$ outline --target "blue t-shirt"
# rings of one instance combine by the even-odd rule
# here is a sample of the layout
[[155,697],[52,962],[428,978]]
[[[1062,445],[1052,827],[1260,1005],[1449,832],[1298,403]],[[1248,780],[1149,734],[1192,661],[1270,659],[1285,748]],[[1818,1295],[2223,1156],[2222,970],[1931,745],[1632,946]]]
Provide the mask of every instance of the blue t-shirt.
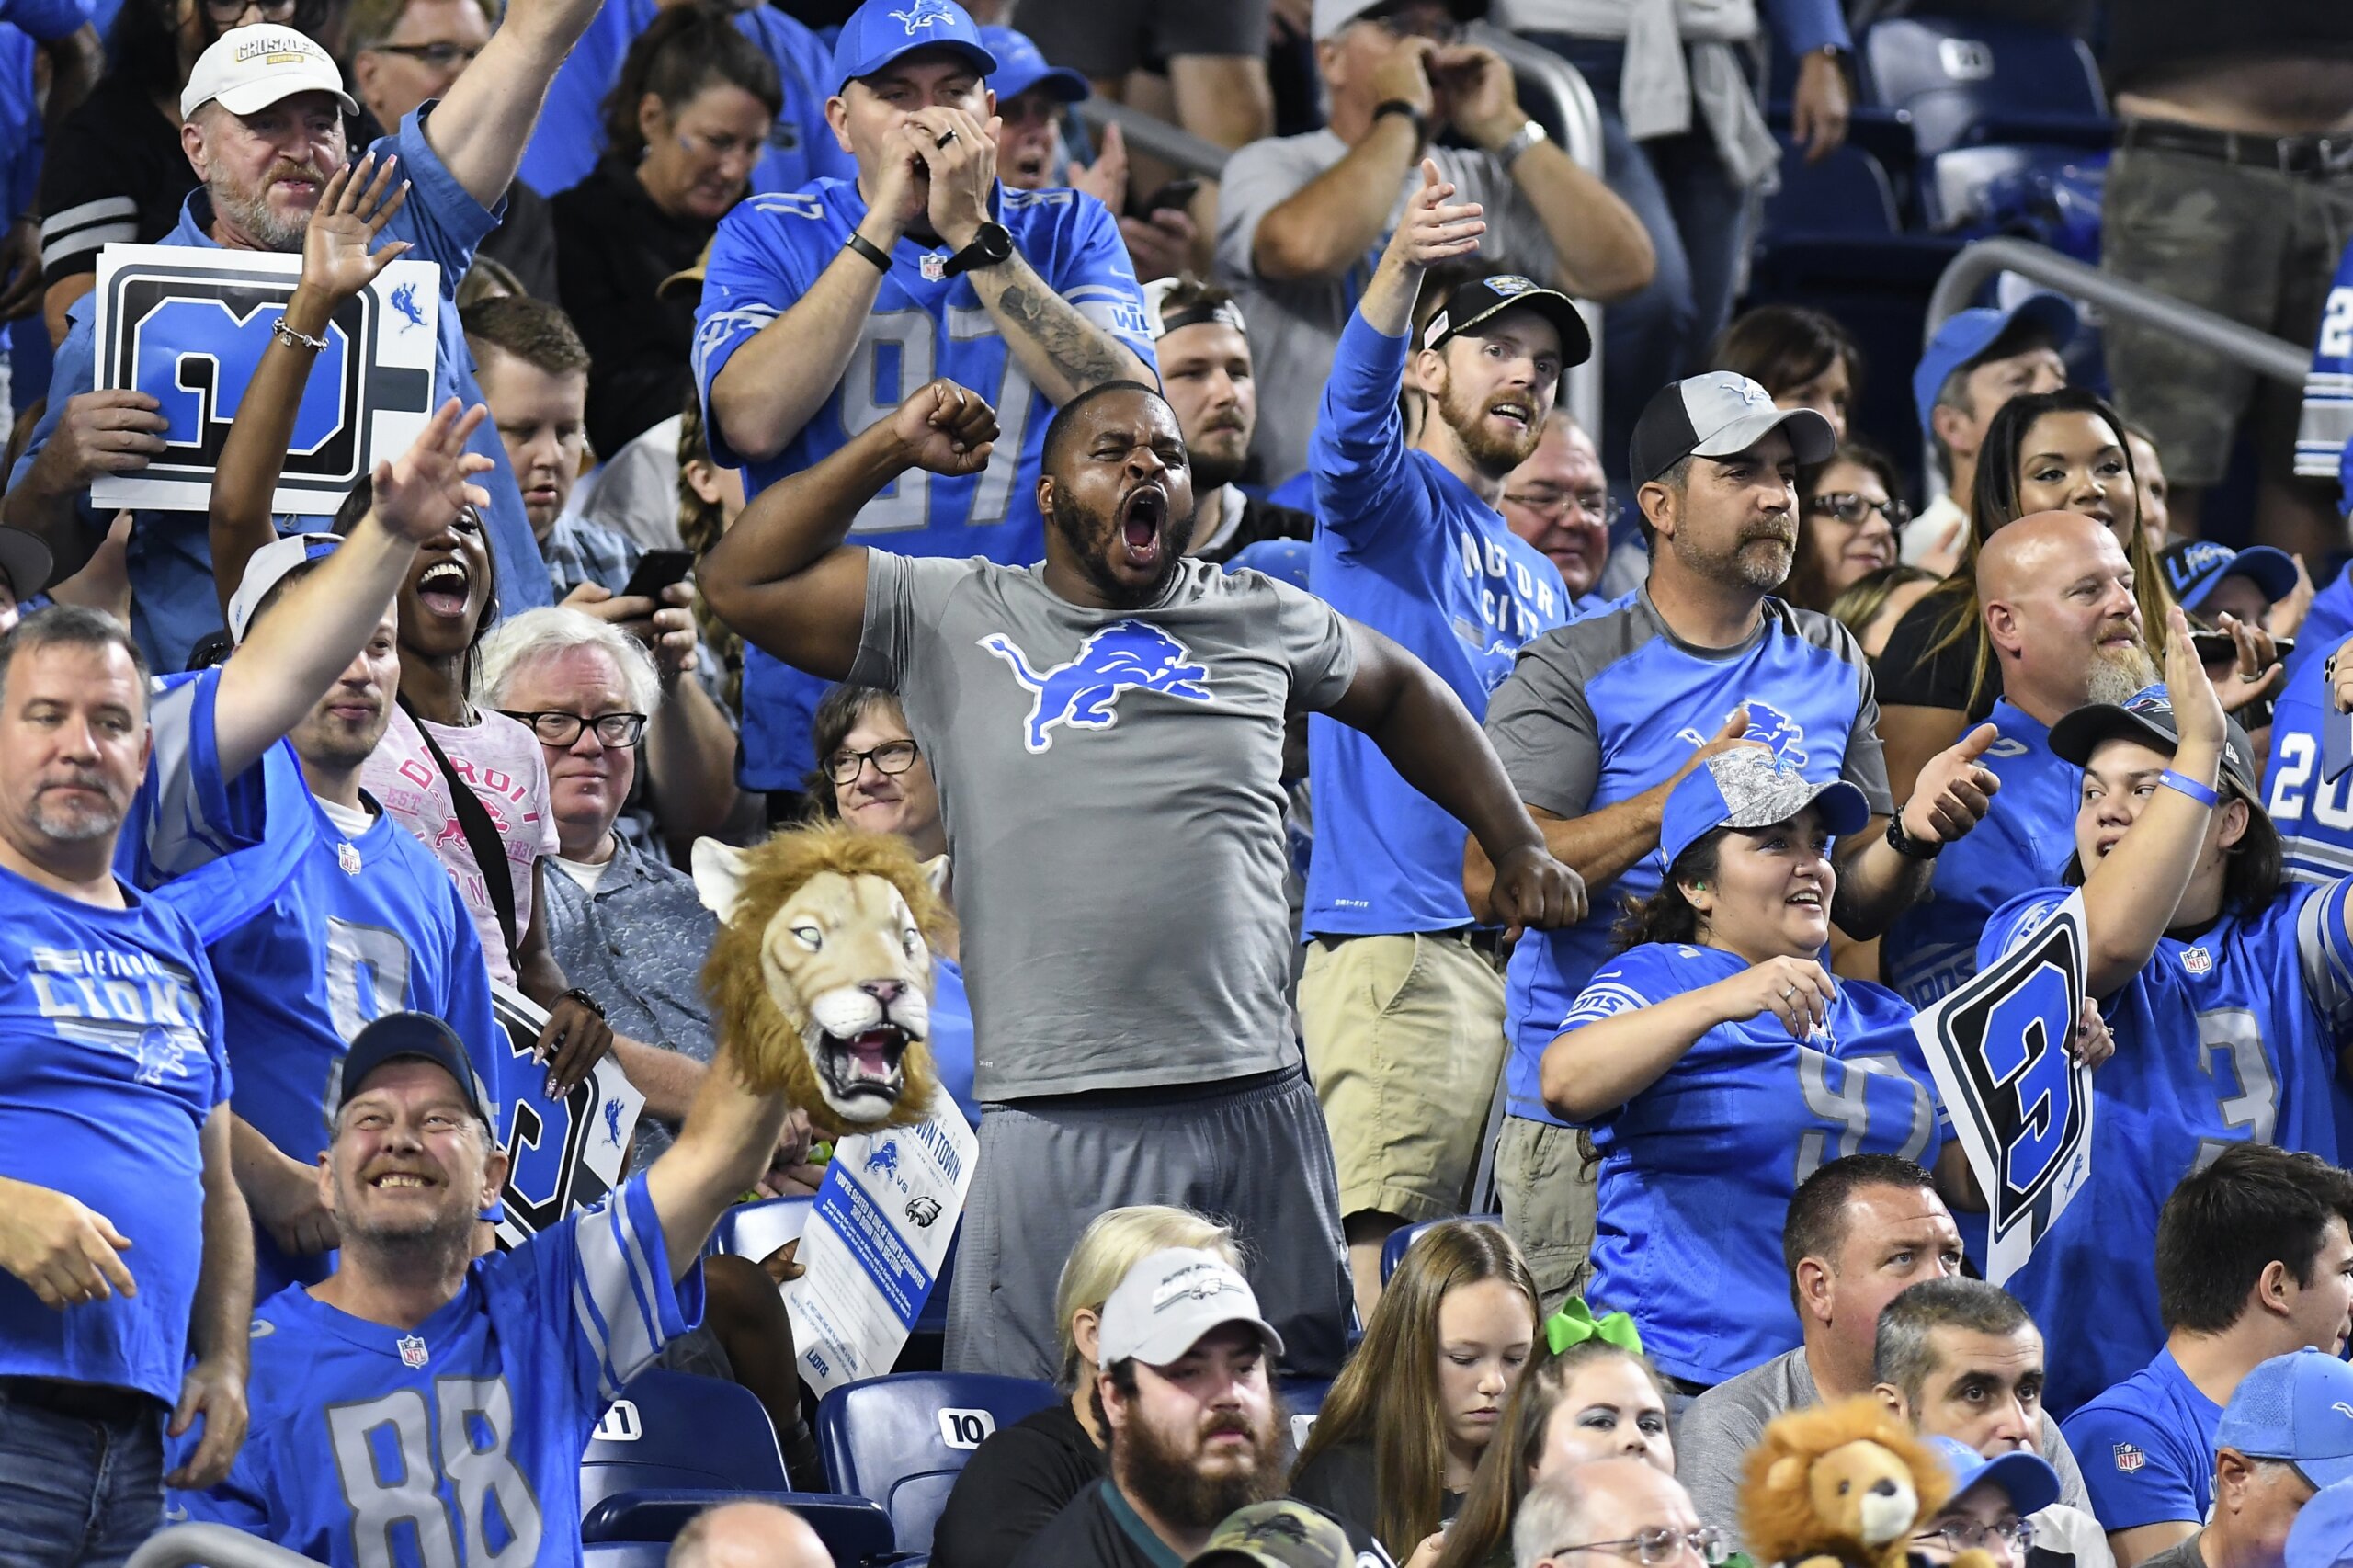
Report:
[[[575,185],[590,173],[607,145],[602,108],[631,46],[660,12],[656,0],[619,0],[602,6],[555,74],[524,153],[517,177],[547,198]],[[784,106],[773,121],[767,143],[749,177],[751,194],[796,191],[820,177],[855,177],[856,159],[841,149],[825,119],[833,51],[803,24],[773,6],[762,4],[736,13],[735,25],[776,65]]]
[[2086,1403],[2063,1423],[2063,1433],[2081,1469],[2096,1516],[2110,1532],[2171,1522],[2204,1523],[2211,1507],[2215,1432],[2222,1408],[2194,1386],[2166,1348],[2146,1366]]
[[[1933,1081],[1912,1032],[1913,1010],[1891,991],[1864,981],[1840,980],[1825,1029],[1800,1043],[1774,1016],[1719,1026],[1704,1034],[1653,1085],[1589,1125],[1599,1161],[1589,1299],[1598,1310],[1623,1310],[1635,1317],[1650,1357],[1672,1376],[1713,1386],[1799,1346],[1802,1337],[1781,1252],[1782,1220],[1797,1187],[1825,1161],[1866,1152],[1927,1160],[1940,1142]],[[1561,1033],[1726,980],[1749,967],[1737,953],[1688,945],[1642,944],[1596,972],[1558,1028]]]
[[2334,704],[2321,673],[2327,657],[2353,633],[2353,566],[2347,567],[2317,593],[2299,633],[2275,708],[2265,781],[2268,812],[2281,836],[2288,872],[2299,881],[2326,881],[2353,873],[2353,767],[2331,781],[2321,777],[2325,756],[2321,729]]
[[974,1030],[971,1007],[960,963],[938,954],[934,954],[935,994],[931,1004],[929,1043],[939,1082],[972,1127],[980,1125],[981,1108],[974,1093]]
[[[496,224],[497,213],[482,206],[459,182],[426,140],[424,119],[436,106],[428,102],[370,148],[379,160],[397,153],[410,198],[383,229],[382,239],[411,242],[410,257],[439,264],[441,292],[433,394],[437,403],[453,396],[468,405],[483,401],[453,301],[480,240]],[[128,550],[128,573],[133,594],[132,628],[153,669],[178,672],[197,642],[222,626],[210,562],[207,517],[201,512],[140,511]],[[494,423],[485,419],[469,441],[469,450],[492,458],[495,471],[478,477],[492,499],[484,515],[502,608],[508,614],[551,602],[546,574]],[[94,296],[86,296],[69,309],[70,330],[57,353],[49,404],[10,480],[19,484],[61,421],[67,400],[97,386],[93,337]],[[180,223],[161,244],[213,249],[210,195],[200,187],[186,199]],[[108,520],[91,506],[85,491],[78,501],[85,524],[102,530]],[[322,519],[279,517],[280,529],[322,526]]]
[[92,907],[0,869],[0,1176],[62,1191],[105,1217],[133,1244],[123,1256],[138,1291],[54,1312],[12,1274],[0,1273],[0,1375],[60,1379],[141,1391],[170,1405],[178,1398],[203,1246],[203,1123],[231,1090],[219,994],[195,927],[172,906],[125,888],[123,910]]
[[[1395,640],[1435,671],[1478,720],[1521,645],[1567,620],[1567,596],[1556,567],[1510,530],[1501,517],[1429,454],[1407,449],[1396,395],[1406,362],[1406,338],[1387,336],[1353,313],[1338,343],[1309,450],[1318,526],[1312,544],[1309,587],[1336,609]],[[1467,830],[1453,816],[1402,778],[1370,736],[1324,714],[1309,718],[1310,773],[1314,781],[1315,832],[1302,926],[1306,934],[1358,935],[1444,930],[1472,923],[1461,883]]]
[[[2095,1098],[2090,1179],[2006,1287],[2029,1310],[2050,1343],[2068,1349],[2052,1359],[2044,1404],[2062,1417],[2149,1361],[2165,1342],[2152,1262],[2161,1206],[2180,1179],[2232,1142],[2259,1142],[2339,1160],[2338,1117],[2348,1108],[2337,1054],[2353,1036],[2353,946],[2344,932],[2348,882],[2290,886],[2254,916],[2228,914],[2195,937],[2163,937],[2148,964],[2114,995],[2099,999],[2117,1049],[2091,1076]],[[2064,888],[2029,892],[2005,904],[1987,925],[1978,956],[1982,968],[2032,933],[2071,893]]]
[[[1892,812],[1867,658],[1849,632],[1830,619],[1768,597],[1757,631],[1733,649],[1704,649],[1677,641],[1642,589],[1528,644],[1489,705],[1485,728],[1521,801],[1568,820],[1631,798],[1665,782],[1745,702],[1750,712],[1749,735],[1816,782],[1846,778],[1859,785],[1875,814]],[[1507,974],[1507,1026],[1513,1046],[1506,1074],[1509,1114],[1560,1126],[1541,1102],[1539,1068],[1542,1052],[1589,977],[1609,958],[1622,900],[1647,898],[1665,870],[1655,845],[1613,882],[1588,888],[1588,917],[1563,930],[1528,933],[1514,950]]]
[[2004,699],[1997,699],[1989,719],[2000,733],[1981,761],[2000,781],[1984,820],[1936,858],[1928,894],[1891,926],[1881,947],[1886,971],[1893,987],[1915,1008],[1926,1009],[1977,971],[1977,945],[1989,915],[2022,887],[2060,884],[2074,851],[2074,827],[2081,792],[2081,769],[2050,753],[2047,727]]
[[[191,1520],[225,1523],[336,1568],[480,1568],[488,1562],[560,1568],[580,1563],[580,1457],[606,1405],[672,1338],[700,1322],[703,1291],[699,1264],[673,1284],[659,1216],[641,1176],[599,1208],[574,1215],[511,1253],[474,1260],[458,1296],[410,1332],[348,1315],[293,1285],[260,1305],[253,1327],[249,1432],[227,1480],[210,1492],[170,1494]],[[176,1463],[191,1444],[173,1444]]]
[[[996,411],[1001,430],[990,463],[980,474],[951,479],[912,469],[861,509],[849,539],[899,553],[1029,565],[1043,558],[1043,520],[1034,495],[1051,405],[1032,386],[967,276],[926,279],[922,264],[948,254],[903,236],[839,382],[801,431],[773,459],[748,463],[730,448],[710,412],[710,388],[732,355],[811,289],[868,211],[853,180],[824,179],[801,194],[757,197],[740,205],[721,223],[712,244],[698,319],[693,365],[714,460],[744,469],[752,494],[816,462],[889,414],[919,385],[943,376],[981,393]],[[1156,369],[1138,285],[1114,219],[1095,198],[1063,188],[1029,192],[998,187],[995,211],[1023,258],[1059,295]],[[825,683],[748,649],[743,686],[745,785],[762,790],[800,789],[814,761],[807,721]]]

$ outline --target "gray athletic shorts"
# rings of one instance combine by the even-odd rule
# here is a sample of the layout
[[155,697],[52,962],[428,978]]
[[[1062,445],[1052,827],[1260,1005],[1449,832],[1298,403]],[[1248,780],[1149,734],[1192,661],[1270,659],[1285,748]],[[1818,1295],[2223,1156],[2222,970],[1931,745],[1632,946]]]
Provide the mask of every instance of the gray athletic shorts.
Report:
[[1075,69],[1097,81],[1116,81],[1137,68],[1160,69],[1167,60],[1181,56],[1264,56],[1267,46],[1268,0],[1019,0],[1012,24],[1031,37],[1051,62]]
[[1333,1160],[1318,1100],[1299,1068],[1242,1083],[986,1104],[952,1280],[945,1355],[946,1369],[1052,1381],[1061,1370],[1052,1301],[1063,1266],[1085,1226],[1108,1209],[1142,1203],[1185,1205],[1233,1226],[1263,1313],[1284,1339],[1286,1375],[1330,1378],[1344,1360],[1351,1290],[1341,1231]]

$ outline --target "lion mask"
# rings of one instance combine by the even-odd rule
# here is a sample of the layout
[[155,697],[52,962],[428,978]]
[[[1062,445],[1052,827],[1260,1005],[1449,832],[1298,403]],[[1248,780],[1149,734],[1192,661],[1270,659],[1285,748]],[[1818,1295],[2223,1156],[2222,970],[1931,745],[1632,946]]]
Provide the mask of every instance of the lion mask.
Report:
[[938,1081],[928,1046],[933,944],[946,938],[953,920],[912,851],[897,837],[827,824],[779,833],[747,852],[702,839],[694,846],[693,864],[698,891],[722,923],[702,976],[717,1034],[731,1046],[747,1085],[759,1093],[782,1092],[826,1136],[840,1137],[921,1120],[930,1108]]
[[[1789,1414],[1772,1421],[1747,1458],[1741,1498],[1743,1539],[1758,1562],[1816,1568],[1905,1568],[1911,1533],[1942,1508],[1950,1492],[1943,1466],[1909,1428],[1873,1399],[1865,1397]],[[1980,1552],[1964,1554],[1962,1562],[1990,1568],[1991,1559]]]

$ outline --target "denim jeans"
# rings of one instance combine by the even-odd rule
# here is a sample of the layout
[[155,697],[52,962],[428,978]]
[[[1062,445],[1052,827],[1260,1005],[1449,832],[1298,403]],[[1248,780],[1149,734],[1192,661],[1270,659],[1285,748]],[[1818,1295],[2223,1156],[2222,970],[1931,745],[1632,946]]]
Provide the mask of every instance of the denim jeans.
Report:
[[104,1422],[67,1416],[17,1400],[0,1390],[0,1568],[115,1568],[162,1526],[162,1407],[134,1418]]
[[1663,384],[1701,369],[1705,350],[1728,322],[1747,240],[1748,192],[1729,177],[1706,131],[1696,122],[1688,133],[1637,142],[1626,132],[1619,98],[1625,48],[1618,41],[1534,33],[1529,40],[1563,57],[1587,79],[1600,113],[1607,184],[1641,219],[1656,251],[1656,274],[1645,290],[1604,310],[1603,368],[1604,430],[1595,434],[1610,479],[1625,481],[1632,429],[1645,403]]

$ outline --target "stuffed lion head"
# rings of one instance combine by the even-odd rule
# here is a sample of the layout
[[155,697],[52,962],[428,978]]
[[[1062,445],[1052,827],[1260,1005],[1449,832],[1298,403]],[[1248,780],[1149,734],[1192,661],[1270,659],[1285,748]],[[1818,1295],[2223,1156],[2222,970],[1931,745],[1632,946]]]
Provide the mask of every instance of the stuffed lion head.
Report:
[[1865,1397],[1786,1415],[1772,1421],[1747,1457],[1741,1497],[1743,1540],[1760,1563],[1865,1565],[1869,1568],[1904,1568],[1912,1531],[1943,1507],[1950,1488],[1943,1467],[1906,1426],[1872,1398]]
[[692,857],[698,890],[722,924],[702,974],[718,1036],[730,1042],[747,1084],[758,1093],[783,1092],[826,1136],[840,1137],[921,1120],[930,1108],[937,1081],[928,1044],[933,944],[946,938],[953,920],[913,852],[896,836],[823,824],[782,832],[747,852],[699,840]]

